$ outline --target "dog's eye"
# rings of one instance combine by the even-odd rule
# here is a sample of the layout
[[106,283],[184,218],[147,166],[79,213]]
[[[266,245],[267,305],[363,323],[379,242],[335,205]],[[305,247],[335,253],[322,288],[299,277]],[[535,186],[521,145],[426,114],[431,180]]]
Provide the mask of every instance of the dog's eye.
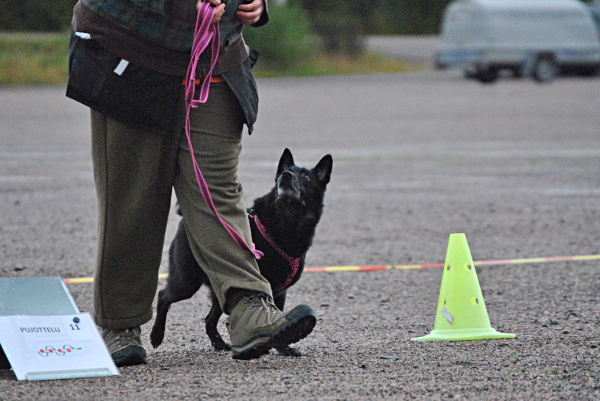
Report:
[[310,177],[307,175],[304,176],[304,181],[309,182],[310,182],[311,178],[310,180]]

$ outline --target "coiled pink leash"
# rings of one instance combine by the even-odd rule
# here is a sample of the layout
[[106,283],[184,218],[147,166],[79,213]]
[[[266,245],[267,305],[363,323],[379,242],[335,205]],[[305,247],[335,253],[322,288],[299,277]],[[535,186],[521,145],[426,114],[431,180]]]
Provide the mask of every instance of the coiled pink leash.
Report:
[[[212,23],[215,9],[208,1],[204,1],[199,9],[194,36],[190,62],[185,79],[185,99],[187,108],[185,126],[186,135],[196,178],[203,199],[238,246],[251,252],[257,260],[265,255],[255,248],[255,244],[248,245],[239,233],[219,215],[214,203],[208,186],[196,161],[192,144],[190,132],[190,118],[191,108],[195,108],[199,105],[206,102],[209,94],[211,77],[219,55],[220,40],[219,29],[219,23]],[[195,90],[196,68],[201,55],[211,44],[211,61],[209,70],[201,84],[199,98],[194,100]]]

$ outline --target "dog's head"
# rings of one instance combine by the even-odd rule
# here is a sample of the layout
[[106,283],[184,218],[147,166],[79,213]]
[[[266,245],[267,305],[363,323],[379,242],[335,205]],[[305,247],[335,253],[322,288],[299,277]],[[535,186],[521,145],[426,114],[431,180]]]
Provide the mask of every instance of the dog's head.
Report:
[[276,184],[277,197],[276,201],[298,202],[305,203],[312,200],[318,201],[322,200],[327,184],[329,183],[332,169],[332,156],[328,154],[321,159],[313,169],[309,169],[297,166],[295,164],[291,151],[286,148],[283,153],[280,159],[275,180]]

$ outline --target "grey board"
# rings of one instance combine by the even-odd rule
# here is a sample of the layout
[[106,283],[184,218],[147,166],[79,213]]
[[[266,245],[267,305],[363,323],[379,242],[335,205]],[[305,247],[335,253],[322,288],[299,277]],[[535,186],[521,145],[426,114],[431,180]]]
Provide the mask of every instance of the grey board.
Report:
[[[63,315],[78,314],[79,311],[66,286],[62,277],[47,277],[9,278],[0,279],[0,316],[29,315],[35,316],[56,315]],[[10,365],[1,347],[0,348],[0,369],[9,369]]]
[[10,278],[0,279],[0,316],[27,315],[41,316],[50,315],[60,315],[79,314],[78,309],[61,277],[30,277],[28,278]]

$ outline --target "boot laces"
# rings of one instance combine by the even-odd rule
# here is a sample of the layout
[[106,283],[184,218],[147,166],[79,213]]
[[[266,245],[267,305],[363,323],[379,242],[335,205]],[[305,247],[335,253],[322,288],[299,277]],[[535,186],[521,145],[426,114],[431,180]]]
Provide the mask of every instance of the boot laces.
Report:
[[259,294],[255,296],[251,296],[244,300],[244,304],[250,304],[247,309],[253,309],[257,307],[261,310],[265,311],[267,314],[267,319],[269,323],[272,323],[272,317],[277,315],[278,310],[269,297],[263,294]]
[[130,344],[135,343],[135,333],[133,329],[125,329],[125,330],[117,332],[116,335],[116,339],[120,346],[124,346]]

